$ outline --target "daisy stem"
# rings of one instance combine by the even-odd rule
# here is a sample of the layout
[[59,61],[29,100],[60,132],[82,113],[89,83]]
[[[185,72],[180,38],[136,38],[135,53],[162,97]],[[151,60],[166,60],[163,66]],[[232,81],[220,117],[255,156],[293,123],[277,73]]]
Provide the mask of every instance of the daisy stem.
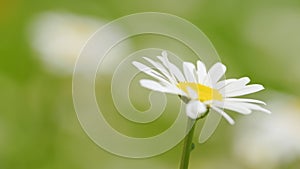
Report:
[[185,137],[184,142],[182,156],[181,160],[180,169],[188,169],[190,154],[191,151],[193,147],[192,146],[192,142],[195,128],[195,124],[196,124],[194,119],[188,118],[187,129],[189,132],[187,136]]

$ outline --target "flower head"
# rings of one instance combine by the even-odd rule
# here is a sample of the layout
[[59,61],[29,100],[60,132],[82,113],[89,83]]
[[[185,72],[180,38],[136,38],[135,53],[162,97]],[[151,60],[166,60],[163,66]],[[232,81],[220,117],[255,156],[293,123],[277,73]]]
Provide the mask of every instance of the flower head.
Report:
[[155,69],[153,69],[139,62],[133,62],[133,65],[141,71],[154,78],[157,81],[146,79],[140,80],[140,84],[144,87],[154,91],[179,95],[181,97],[187,102],[186,110],[187,116],[193,119],[196,119],[202,116],[209,109],[213,109],[224,117],[230,124],[234,124],[234,120],[229,115],[222,110],[227,109],[243,114],[250,114],[253,110],[257,110],[268,113],[271,112],[261,107],[259,104],[266,104],[263,102],[255,99],[235,98],[235,97],[257,92],[264,89],[262,85],[256,84],[246,85],[251,81],[247,76],[239,79],[232,79],[220,80],[226,71],[226,66],[219,62],[215,64],[207,71],[205,64],[198,60],[196,66],[189,62],[183,62],[183,72],[176,66],[168,60],[167,52],[163,51],[161,56],[157,56],[160,62],[155,61],[146,57],[143,58]]
[[[240,162],[251,168],[276,168],[276,166],[289,166],[294,162],[299,161],[300,155],[300,137],[299,133],[300,127],[300,109],[299,105],[300,101],[298,98],[282,93],[278,93],[274,91],[269,92],[272,96],[269,100],[269,106],[272,112],[272,117],[266,117],[261,114],[257,114],[250,118],[239,119],[242,121],[235,130],[235,138],[233,143],[234,153]],[[244,145],[252,145],[250,147]]]
[[[77,15],[72,13],[56,12],[46,12],[38,15],[34,18],[30,26],[30,37],[30,42],[33,48],[37,53],[43,63],[48,70],[52,73],[59,75],[71,75],[73,72],[77,57],[81,49],[89,38],[96,31],[102,26],[108,22],[102,19],[85,16]],[[111,66],[105,66],[108,65],[112,65],[116,59],[120,59],[120,53],[125,52],[129,49],[130,44],[128,45],[124,45],[118,49],[116,53],[106,59],[106,64],[102,64],[101,68],[104,73],[108,73],[112,72]],[[109,30],[109,37],[114,38],[125,34],[121,27],[115,26]],[[84,74],[89,73],[90,69],[89,65],[78,71]],[[98,50],[98,48],[93,48],[89,50]]]

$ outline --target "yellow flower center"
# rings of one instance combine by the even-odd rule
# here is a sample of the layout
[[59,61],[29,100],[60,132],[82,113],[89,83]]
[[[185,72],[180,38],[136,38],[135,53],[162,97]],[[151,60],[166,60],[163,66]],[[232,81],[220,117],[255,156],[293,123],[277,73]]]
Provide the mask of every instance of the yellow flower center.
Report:
[[187,88],[189,87],[195,91],[198,95],[198,100],[200,100],[202,102],[212,100],[217,100],[221,101],[223,97],[222,96],[219,92],[218,90],[196,83],[188,82],[179,82],[176,86],[185,92],[188,93],[188,92]]

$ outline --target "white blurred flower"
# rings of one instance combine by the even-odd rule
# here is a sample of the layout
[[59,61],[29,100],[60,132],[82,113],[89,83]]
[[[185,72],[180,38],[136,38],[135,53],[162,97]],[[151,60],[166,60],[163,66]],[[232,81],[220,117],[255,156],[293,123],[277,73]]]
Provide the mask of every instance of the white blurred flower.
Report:
[[297,158],[300,158],[300,133],[299,135],[300,127],[300,101],[290,96],[279,94],[275,94],[272,100],[268,102],[270,109],[273,112],[272,116],[264,116],[261,114],[256,114],[251,118],[241,119],[241,123],[237,124],[236,133],[236,137],[234,145],[237,158],[240,158],[242,162],[249,166],[256,168],[270,168],[278,166],[279,164],[283,164],[291,162]]
[[216,63],[207,71],[205,64],[199,60],[197,62],[197,68],[191,62],[183,62],[183,72],[172,63],[168,59],[166,51],[162,51],[162,56],[157,56],[160,62],[155,61],[145,57],[143,58],[156,69],[153,69],[139,62],[134,61],[133,65],[141,71],[157,80],[157,81],[146,79],[142,79],[140,82],[142,86],[151,90],[179,95],[187,101],[186,112],[188,117],[192,119],[196,119],[200,117],[209,109],[213,109],[224,117],[230,124],[234,124],[234,120],[226,113],[221,109],[228,109],[243,114],[250,114],[254,110],[270,113],[271,112],[256,104],[264,104],[264,102],[258,100],[242,98],[235,98],[237,97],[260,91],[264,89],[262,85],[255,84],[247,85],[251,81],[247,76],[239,79],[232,79],[220,80],[226,71],[226,66],[221,63]]
[[[53,72],[57,73],[61,75],[67,74],[68,75],[72,74],[75,64],[76,60],[89,37],[94,33],[102,26],[107,22],[105,21],[88,17],[75,15],[70,13],[61,13],[49,12],[40,14],[33,22],[30,28],[30,39],[33,47],[40,57],[47,69]],[[110,31],[111,36],[115,36],[119,35],[123,33],[120,28],[116,28]]]

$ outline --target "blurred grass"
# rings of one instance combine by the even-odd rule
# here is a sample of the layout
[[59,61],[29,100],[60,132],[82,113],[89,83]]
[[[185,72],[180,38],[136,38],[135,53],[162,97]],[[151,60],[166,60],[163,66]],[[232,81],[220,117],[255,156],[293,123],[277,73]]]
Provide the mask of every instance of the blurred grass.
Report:
[[[266,88],[280,91],[300,96],[299,86],[300,82],[299,78],[290,76],[288,61],[282,64],[282,55],[275,55],[254,44],[250,43],[243,35],[249,19],[259,10],[280,9],[300,11],[300,0],[284,0],[240,1],[236,0],[224,1],[195,1],[197,0],[175,2],[170,0],[164,1],[140,1],[136,0],[128,1],[113,0],[109,1],[77,1],[65,0],[59,1],[14,0],[10,1],[0,1],[0,106],[0,169],[26,168],[31,169],[70,168],[74,169],[97,168],[177,168],[180,157],[181,149],[180,145],[165,154],[148,159],[128,159],[114,156],[97,147],[86,135],[81,128],[77,119],[73,107],[71,91],[71,77],[61,77],[48,73],[38,59],[37,54],[30,48],[28,33],[28,26],[33,17],[44,11],[64,11],[111,20],[131,13],[149,11],[165,12],[177,15],[190,21],[199,27],[210,39],[219,53],[223,62],[230,68],[226,77],[239,76],[249,76],[255,82],[264,84]],[[191,161],[191,168],[199,168],[203,165],[213,168],[220,168],[212,164],[220,162],[224,166],[231,163],[235,160],[230,153],[231,131],[232,127],[223,121],[211,140],[203,145],[198,145],[193,153]],[[164,130],[157,125],[144,133],[141,129],[131,134],[146,136]],[[291,43],[281,35],[272,39],[287,44]],[[280,168],[299,168],[299,163],[294,163]],[[300,55],[299,58],[290,58],[294,61],[300,63]],[[170,123],[166,120],[162,125],[166,127]],[[290,56],[287,52],[284,59],[289,60]],[[300,38],[300,30],[295,36]],[[292,70],[300,71],[299,66]],[[300,23],[291,23],[290,27]],[[111,121],[116,125],[120,121]],[[123,126],[115,126],[121,130]],[[132,129],[136,126],[130,123]],[[278,16],[282,15],[280,10]]]

